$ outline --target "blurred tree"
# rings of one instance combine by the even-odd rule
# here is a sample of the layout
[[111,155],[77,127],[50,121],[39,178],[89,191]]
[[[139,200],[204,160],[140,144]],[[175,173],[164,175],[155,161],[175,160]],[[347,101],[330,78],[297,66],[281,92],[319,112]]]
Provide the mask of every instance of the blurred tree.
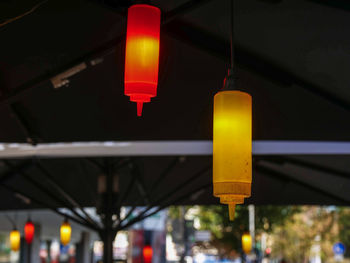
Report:
[[8,262],[4,260],[7,259],[8,259],[11,250],[10,250],[8,242],[8,235],[2,234],[1,232],[0,237],[0,262]]
[[[346,255],[350,255],[350,209],[345,207],[339,207],[299,206],[256,206],[255,213],[256,235],[258,240],[261,233],[268,233],[268,244],[272,249],[272,257],[281,259],[284,258],[288,263],[299,262],[309,262],[311,256],[319,255],[323,262],[333,262],[334,256],[332,248],[335,243],[340,241],[344,243],[347,248]],[[195,211],[195,215],[199,221],[201,230],[210,230],[213,236],[212,241],[208,244],[202,244],[202,246],[214,247],[218,249],[219,253],[222,257],[230,255],[232,250],[241,251],[241,237],[243,233],[248,231],[248,206],[238,206],[236,212],[236,219],[232,222],[229,221],[227,207],[219,205],[217,206],[202,206],[192,210],[192,207],[186,207],[186,211]],[[180,214],[177,208],[170,209],[170,215],[177,218]]]
[[328,260],[333,257],[332,246],[337,240],[339,232],[337,221],[337,213],[326,207],[304,206],[299,213],[293,215],[292,220],[286,220],[284,224],[275,228],[271,235],[273,243],[272,253],[274,257],[283,258],[288,262],[294,263],[305,262],[309,262],[310,256],[319,254],[322,260]]
[[341,242],[344,243],[344,244],[346,248],[346,252],[345,256],[349,257],[350,255],[350,209],[346,207],[340,207],[337,209],[339,220],[339,237]]
[[[229,221],[229,217],[227,207],[222,205],[220,206],[205,206],[201,207],[199,215],[201,229],[206,229],[211,231],[214,237],[212,241],[212,245],[219,249],[220,255],[225,256],[229,255],[232,250],[241,251],[241,238],[244,233],[249,231],[249,224],[248,216],[249,218],[248,206],[239,205],[236,209],[236,216],[234,221]],[[288,219],[290,219],[293,214],[299,210],[295,207],[287,206],[255,206],[255,220],[256,236],[263,232],[271,232],[274,227],[283,224]]]
[[[218,249],[219,255],[223,257],[231,254],[232,250],[241,251],[241,237],[243,233],[248,231],[248,206],[241,205],[237,206],[235,220],[231,222],[229,219],[228,210],[226,206],[220,205],[215,206],[202,206],[197,209],[196,217],[198,217],[200,224],[200,229],[211,231],[213,238],[209,245],[209,246],[213,246]],[[256,206],[255,211],[255,218],[256,236],[263,232],[271,232],[274,227],[283,224],[286,220],[291,218],[292,215],[298,211],[298,208],[290,206]],[[180,213],[177,208],[174,207],[170,209],[170,217],[178,217]]]

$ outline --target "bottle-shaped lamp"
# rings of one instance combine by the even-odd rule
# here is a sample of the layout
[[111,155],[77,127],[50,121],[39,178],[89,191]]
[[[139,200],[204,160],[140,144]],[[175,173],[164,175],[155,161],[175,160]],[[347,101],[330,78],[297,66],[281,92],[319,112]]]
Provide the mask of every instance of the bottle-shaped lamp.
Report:
[[60,238],[62,245],[64,245],[65,246],[69,244],[71,237],[71,227],[68,221],[69,220],[64,220],[60,228]]
[[34,236],[35,229],[34,224],[30,221],[32,220],[28,220],[25,225],[24,229],[24,233],[25,239],[27,243],[27,244],[31,244],[33,240]]
[[135,4],[128,8],[126,47],[125,63],[124,90],[125,95],[129,96],[130,100],[137,103],[137,115],[141,117],[142,111],[143,103],[150,102],[151,98],[156,96],[157,92],[158,78],[159,56],[160,28],[161,13],[159,8],[145,4]]
[[252,248],[252,238],[250,234],[248,233],[246,233],[242,235],[242,250],[243,250],[245,254],[249,254],[251,252]]
[[251,193],[252,171],[252,100],[250,94],[236,90],[225,90],[217,93],[214,97],[213,152],[213,188],[214,196],[219,197],[221,203],[229,205],[229,210],[230,220],[234,220],[235,210],[235,205],[244,203],[244,198],[249,197]]
[[16,251],[15,252],[19,250],[20,246],[20,232],[16,229],[14,229],[14,230],[10,232],[10,246],[12,251]]

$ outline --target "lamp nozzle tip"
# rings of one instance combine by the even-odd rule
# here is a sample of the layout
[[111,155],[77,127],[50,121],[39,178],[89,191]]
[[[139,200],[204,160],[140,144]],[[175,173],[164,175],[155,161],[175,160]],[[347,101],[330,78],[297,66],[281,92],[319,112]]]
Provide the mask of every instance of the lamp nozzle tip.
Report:
[[233,203],[231,204],[229,204],[229,217],[230,221],[233,221],[235,217],[235,206],[237,206]]
[[138,101],[137,104],[137,116],[140,117],[142,116],[143,102],[142,101]]

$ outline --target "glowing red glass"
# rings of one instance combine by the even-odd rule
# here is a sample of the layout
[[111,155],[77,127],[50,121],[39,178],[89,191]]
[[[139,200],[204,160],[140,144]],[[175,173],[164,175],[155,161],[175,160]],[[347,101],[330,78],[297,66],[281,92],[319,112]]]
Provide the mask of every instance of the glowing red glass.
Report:
[[152,263],[153,250],[151,246],[150,245],[146,245],[145,247],[144,245],[143,251],[143,255],[144,263]]
[[32,242],[33,241],[35,228],[33,223],[30,221],[28,221],[25,225],[24,229],[25,239],[27,243],[27,244],[31,244]]
[[157,95],[158,74],[159,60],[160,25],[161,13],[159,8],[144,4],[138,4],[131,6],[128,10],[126,46],[125,65],[125,77],[124,81],[125,89],[125,95],[130,96],[130,100],[137,103],[137,115],[141,117],[142,111],[143,103],[150,102],[151,98]]

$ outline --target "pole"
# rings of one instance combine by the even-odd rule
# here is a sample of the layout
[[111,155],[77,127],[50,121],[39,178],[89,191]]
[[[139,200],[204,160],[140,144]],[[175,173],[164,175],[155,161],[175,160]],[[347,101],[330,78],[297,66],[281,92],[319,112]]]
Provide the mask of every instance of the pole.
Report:
[[113,228],[113,191],[114,179],[112,166],[108,158],[106,161],[106,201],[105,199],[106,204],[104,214],[104,228],[101,232],[101,237],[104,245],[103,262],[106,263],[113,263],[113,242],[117,232]]
[[249,212],[249,229],[250,235],[252,239],[252,247],[254,250],[255,246],[255,207],[254,205],[250,205],[248,206]]
[[112,263],[113,261],[113,244],[114,238],[115,236],[113,232],[106,229],[105,231],[104,229],[104,233],[102,237],[103,241],[103,263]]
[[185,215],[186,213],[185,208],[186,207],[182,206],[180,208],[180,220],[181,230],[182,234],[183,242],[184,249],[180,259],[180,263],[184,263],[185,262],[185,258],[187,253],[187,237],[186,224]]
[[51,242],[52,244],[51,240],[47,240],[46,242],[47,248],[47,262],[51,262]]
[[32,246],[33,245],[29,244],[27,246],[27,261],[25,262],[30,263],[31,263],[32,253]]

